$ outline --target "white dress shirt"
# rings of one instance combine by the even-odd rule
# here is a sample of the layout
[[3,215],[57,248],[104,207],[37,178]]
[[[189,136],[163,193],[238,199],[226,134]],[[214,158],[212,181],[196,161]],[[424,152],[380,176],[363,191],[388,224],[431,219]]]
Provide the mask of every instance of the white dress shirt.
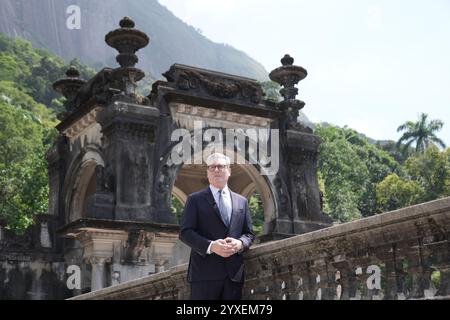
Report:
[[222,198],[223,204],[227,211],[226,213],[228,217],[228,221],[230,221],[232,210],[232,203],[231,198],[230,191],[226,185],[223,189],[219,189],[211,185],[210,184],[210,189],[214,197],[214,199],[218,207],[219,207],[219,191],[222,190]]

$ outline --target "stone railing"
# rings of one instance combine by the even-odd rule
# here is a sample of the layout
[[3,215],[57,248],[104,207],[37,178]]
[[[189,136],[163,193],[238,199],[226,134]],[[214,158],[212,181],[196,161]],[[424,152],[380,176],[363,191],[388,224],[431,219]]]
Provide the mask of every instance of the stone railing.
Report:
[[[450,226],[450,197],[378,215],[353,222],[339,225],[286,239],[254,246],[246,255],[246,282],[244,288],[244,299],[255,300],[275,299],[279,300],[316,299],[445,299],[450,298],[450,248],[449,244]],[[186,280],[187,264],[172,268],[168,271],[75,297],[74,299],[187,299],[189,290]]]

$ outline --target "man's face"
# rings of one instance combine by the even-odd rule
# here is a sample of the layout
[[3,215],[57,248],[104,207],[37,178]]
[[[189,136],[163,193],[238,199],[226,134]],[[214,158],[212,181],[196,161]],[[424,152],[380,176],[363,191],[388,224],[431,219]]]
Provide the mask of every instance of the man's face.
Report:
[[225,160],[221,159],[216,159],[207,169],[207,176],[210,184],[217,188],[221,189],[222,188],[226,185],[231,173],[231,170],[229,166],[225,165]]

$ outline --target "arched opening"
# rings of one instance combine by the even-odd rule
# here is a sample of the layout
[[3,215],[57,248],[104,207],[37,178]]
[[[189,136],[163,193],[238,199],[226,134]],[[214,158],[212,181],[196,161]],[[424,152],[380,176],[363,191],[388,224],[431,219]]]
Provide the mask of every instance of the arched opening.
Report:
[[[275,217],[275,206],[273,197],[268,183],[255,166],[250,164],[231,164],[231,175],[228,184],[229,188],[236,193],[240,194],[248,199],[252,215],[254,230],[257,235],[263,235],[268,233],[268,225]],[[182,166],[176,178],[172,193],[171,209],[180,224],[183,209],[188,195],[205,188],[209,185],[206,173],[206,164],[196,165],[189,164]]]
[[97,179],[95,174],[92,174],[92,175],[88,184],[84,195],[82,212],[81,213],[83,217],[86,214],[87,210],[87,206],[88,202],[87,199],[96,192]]
[[172,193],[171,202],[171,209],[174,214],[176,217],[178,223],[181,224],[182,215],[185,203],[185,201],[181,201],[178,197],[173,194]]
[[76,175],[74,180],[72,192],[70,194],[71,198],[67,223],[80,219],[86,215],[87,203],[88,197],[96,192],[97,178],[96,180],[95,168],[99,165],[104,166],[104,162],[96,150],[88,150],[82,158],[78,169],[74,171]]
[[262,235],[264,231],[264,208],[261,196],[258,191],[254,191],[248,199],[249,203],[249,207],[252,214],[252,222],[254,231],[257,236]]
[[92,161],[85,162],[81,169],[74,191],[72,202],[72,209],[70,213],[70,222],[77,220],[85,216],[87,207],[87,200],[89,196],[95,193],[96,187],[96,181],[95,168],[97,164],[96,162],[91,160]]

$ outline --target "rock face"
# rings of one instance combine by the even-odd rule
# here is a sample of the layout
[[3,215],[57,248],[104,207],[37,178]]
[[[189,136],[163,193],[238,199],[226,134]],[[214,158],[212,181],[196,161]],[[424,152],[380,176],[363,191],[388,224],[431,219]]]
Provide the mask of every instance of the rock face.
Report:
[[[214,43],[199,33],[192,27],[183,22],[155,0],[73,0],[69,1],[49,0],[3,0],[0,9],[0,31],[14,37],[21,37],[30,41],[36,46],[47,49],[69,61],[75,57],[97,68],[107,65],[115,67],[114,52],[104,43],[104,36],[108,31],[118,27],[117,23],[123,16],[131,16],[136,23],[136,27],[150,35],[150,45],[139,53],[140,62],[138,66],[154,79],[161,79],[161,73],[167,70],[173,63],[180,63],[253,78],[260,80],[267,80],[267,73],[263,66],[248,56],[243,52],[226,45]],[[79,20],[73,20],[77,13],[70,6],[77,6],[80,11]]]

